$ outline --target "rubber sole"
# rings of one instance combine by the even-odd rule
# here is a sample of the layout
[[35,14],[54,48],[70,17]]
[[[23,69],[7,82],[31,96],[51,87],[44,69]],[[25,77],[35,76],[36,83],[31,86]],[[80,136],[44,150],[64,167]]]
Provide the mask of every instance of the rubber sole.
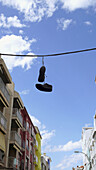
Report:
[[41,85],[43,84],[37,84],[35,85],[38,90],[46,92],[52,92],[52,85],[50,85],[46,83],[46,84]]

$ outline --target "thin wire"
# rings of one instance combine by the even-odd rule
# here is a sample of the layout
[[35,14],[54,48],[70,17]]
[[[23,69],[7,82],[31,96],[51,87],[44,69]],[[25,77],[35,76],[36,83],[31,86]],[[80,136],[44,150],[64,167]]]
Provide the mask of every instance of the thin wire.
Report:
[[44,55],[42,58],[42,64],[44,67]]
[[72,51],[61,53],[47,54],[43,55],[45,54],[41,55],[37,55],[39,54],[35,55],[34,54],[32,55],[27,55],[13,54],[9,54],[5,53],[7,54],[3,53],[0,53],[0,55],[13,56],[27,57],[45,57],[58,56],[70,54],[76,53],[80,53],[85,52],[92,51],[96,50],[96,48],[89,48],[91,49],[86,49],[74,51]]

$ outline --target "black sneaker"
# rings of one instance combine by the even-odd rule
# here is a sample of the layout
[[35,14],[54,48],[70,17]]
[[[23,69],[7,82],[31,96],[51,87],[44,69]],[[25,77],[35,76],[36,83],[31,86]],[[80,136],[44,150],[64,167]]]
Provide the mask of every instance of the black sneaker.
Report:
[[45,77],[45,73],[46,69],[45,66],[42,66],[39,71],[39,75],[38,80],[40,82],[44,82]]
[[45,84],[41,85],[43,84],[37,84],[35,85],[38,90],[47,92],[51,92],[52,90],[52,85],[50,85],[46,83]]

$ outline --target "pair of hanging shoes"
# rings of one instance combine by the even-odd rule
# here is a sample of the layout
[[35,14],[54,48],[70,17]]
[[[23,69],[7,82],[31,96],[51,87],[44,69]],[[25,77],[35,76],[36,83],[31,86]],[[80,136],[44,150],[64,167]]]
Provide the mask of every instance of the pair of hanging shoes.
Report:
[[[52,85],[50,85],[46,83],[44,84],[36,84],[36,88],[41,91],[50,92],[52,91]],[[46,69],[45,66],[43,66],[40,68],[38,80],[40,82],[44,82],[45,78],[45,73]]]

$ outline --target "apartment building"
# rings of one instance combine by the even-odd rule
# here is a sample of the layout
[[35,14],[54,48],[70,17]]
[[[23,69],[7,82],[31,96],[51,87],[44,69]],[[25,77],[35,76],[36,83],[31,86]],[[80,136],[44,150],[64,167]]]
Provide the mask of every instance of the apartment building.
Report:
[[37,126],[35,126],[36,132],[36,139],[35,152],[35,170],[41,170],[41,139],[42,139],[41,135]]
[[41,170],[50,170],[50,163],[52,162],[51,158],[46,155],[46,154],[45,152],[42,156],[41,154]]
[[15,89],[15,85],[12,81],[11,75],[10,74],[3,59],[0,56],[0,167],[5,168],[7,168],[19,170],[41,170],[41,140],[42,138],[39,131],[38,127],[34,126],[26,108],[25,108],[21,98],[19,94]]
[[12,81],[12,79],[8,70],[3,59],[0,56],[0,165],[3,167],[13,167],[17,168],[18,165],[19,167],[19,155],[21,148],[20,127],[21,129],[22,127],[22,118],[21,116],[20,109],[24,107],[21,99],[19,93],[14,90],[14,84]]
[[0,56],[0,166],[4,166],[3,167],[5,166],[6,152],[7,148],[6,147],[6,142],[7,126],[8,123],[5,111],[6,108],[9,108],[11,100],[10,102],[10,99],[11,98],[10,95],[8,87],[9,83],[11,86],[12,82],[12,79],[6,66],[4,62],[1,58]]
[[30,118],[28,113],[25,107],[23,107],[25,108],[21,110],[21,114],[23,118],[23,129],[22,127],[20,134],[21,134],[21,138],[22,154],[20,160],[22,162],[21,167],[22,170],[35,170],[35,163],[34,165],[35,159],[34,161],[35,155],[35,150],[36,138],[35,134],[36,136],[36,130],[33,124],[31,119]]
[[86,127],[82,128],[82,144],[83,160],[84,170],[96,170],[96,115],[95,113],[94,120],[94,127]]
[[[13,97],[13,106],[9,109],[8,126],[9,134],[8,132],[7,136],[9,140],[7,140],[7,149],[8,155],[7,164],[6,162],[7,167],[14,168],[15,168],[19,169],[20,167],[20,163],[21,147],[21,141],[20,130],[23,126],[22,118],[20,110],[24,107],[23,103],[20,96],[18,92],[14,91],[12,96],[12,95],[11,93],[12,99]],[[11,110],[12,108],[12,112],[11,114]],[[9,151],[8,149],[9,146]]]

